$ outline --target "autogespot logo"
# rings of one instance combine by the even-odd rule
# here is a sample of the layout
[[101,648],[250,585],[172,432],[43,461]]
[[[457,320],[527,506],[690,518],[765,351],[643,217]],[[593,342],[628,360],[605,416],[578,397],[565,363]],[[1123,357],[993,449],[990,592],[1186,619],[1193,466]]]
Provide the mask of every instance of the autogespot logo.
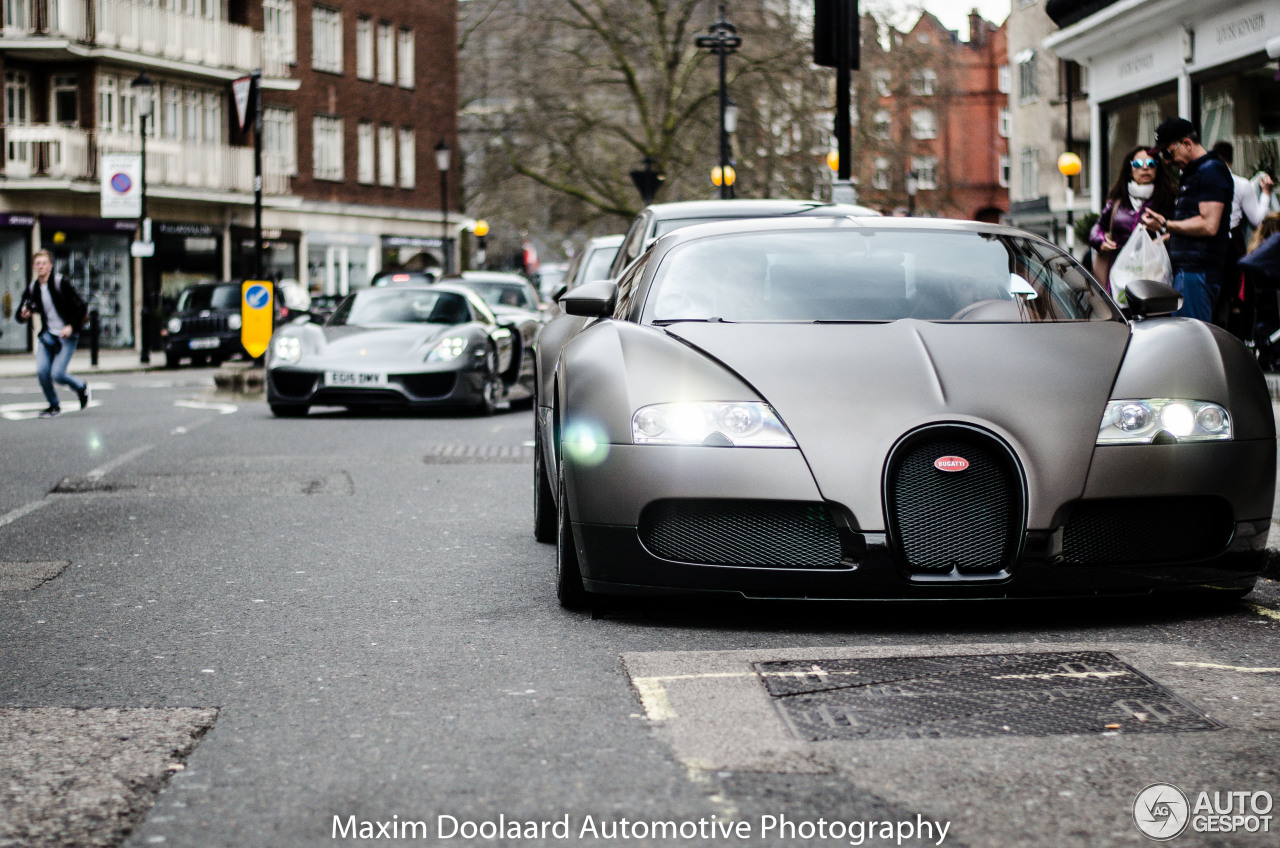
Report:
[[1136,797],[1133,808],[1133,818],[1140,831],[1149,838],[1156,841],[1167,841],[1180,835],[1186,829],[1190,815],[1189,803],[1184,793],[1175,785],[1164,783],[1155,783],[1144,788]]

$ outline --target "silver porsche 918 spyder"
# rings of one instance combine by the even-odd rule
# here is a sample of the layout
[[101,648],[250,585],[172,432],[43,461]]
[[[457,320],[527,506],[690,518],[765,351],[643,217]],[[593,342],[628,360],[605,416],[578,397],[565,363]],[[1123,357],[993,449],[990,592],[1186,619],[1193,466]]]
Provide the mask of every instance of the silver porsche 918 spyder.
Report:
[[539,347],[535,439],[535,536],[556,543],[558,595],[565,606],[582,605],[593,593],[632,594],[715,591],[774,598],[985,598],[1148,593],[1160,589],[1217,590],[1218,597],[1248,592],[1262,568],[1275,488],[1276,433],[1267,386],[1255,361],[1235,338],[1203,321],[1168,317],[1181,303],[1174,289],[1147,280],[1129,287],[1130,320],[1074,259],[1042,239],[1012,228],[955,221],[850,218],[827,220],[764,219],[689,227],[660,238],[615,280],[589,283],[563,295],[564,316],[544,327]]
[[508,324],[500,322],[476,294],[462,287],[435,284],[428,286],[403,286],[363,289],[345,298],[323,326],[299,322],[281,328],[272,339],[267,360],[266,389],[269,406],[277,417],[305,415],[312,405],[391,408],[470,407],[490,414],[500,408],[507,389],[519,376],[517,332]]

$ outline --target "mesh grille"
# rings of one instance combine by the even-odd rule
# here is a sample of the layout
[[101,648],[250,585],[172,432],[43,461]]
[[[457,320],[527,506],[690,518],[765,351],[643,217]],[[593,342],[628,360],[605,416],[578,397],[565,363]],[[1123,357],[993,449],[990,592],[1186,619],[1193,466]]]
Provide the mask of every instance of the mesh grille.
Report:
[[[1023,521],[1020,479],[1007,452],[989,437],[971,431],[939,428],[907,442],[893,454],[887,474],[887,517],[892,536],[908,572],[920,574],[992,574],[1011,568],[1018,547]],[[967,458],[970,467],[960,472],[943,472],[934,467],[935,460],[946,455]]]
[[1211,497],[1178,497],[1082,501],[1075,506],[1064,529],[1063,544],[1064,562],[1073,565],[1127,564],[1201,560],[1211,558],[1225,551],[1234,531],[1234,518],[1229,504],[1222,499]]
[[304,397],[314,391],[319,375],[313,373],[280,371],[269,372],[269,377],[275,390],[281,396]]
[[426,398],[446,397],[453,392],[457,379],[457,372],[434,373],[405,375],[392,375],[389,379],[402,385],[409,394],[415,397]]
[[312,403],[318,405],[405,405],[407,401],[404,396],[394,390],[384,389],[376,389],[353,390],[337,388],[335,389],[320,389],[313,398]]
[[189,335],[194,335],[227,331],[227,315],[223,314],[212,314],[214,315],[186,317],[181,319],[183,332]]
[[783,568],[835,568],[841,565],[841,545],[835,525],[826,507],[820,503],[737,500],[665,500],[647,506],[641,517],[639,530],[642,543],[656,555],[665,559],[692,563]]

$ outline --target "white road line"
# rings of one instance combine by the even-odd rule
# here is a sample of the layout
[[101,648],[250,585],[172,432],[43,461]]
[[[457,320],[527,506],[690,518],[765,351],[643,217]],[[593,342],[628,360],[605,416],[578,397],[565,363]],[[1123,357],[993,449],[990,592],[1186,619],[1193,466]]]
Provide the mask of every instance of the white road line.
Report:
[[1190,662],[1174,661],[1169,664],[1180,666],[1250,673],[1280,673],[1280,667],[1245,667],[1202,662]]
[[676,718],[676,714],[669,703],[666,690],[658,679],[652,678],[635,678],[633,683],[641,700],[645,713],[649,720],[655,722],[664,721]]
[[238,405],[232,404],[200,401],[186,400],[178,400],[173,403],[178,407],[205,410],[212,410],[220,412],[220,414],[232,414],[238,411]]
[[140,455],[153,448],[155,445],[144,445],[127,452],[105,464],[88,472],[86,477],[90,479],[100,479],[110,472]]
[[793,678],[804,678],[812,676],[857,676],[859,672],[850,670],[846,671],[824,671],[816,667],[806,670],[776,672],[762,672],[748,671],[699,673],[641,677],[632,678],[632,683],[638,694],[648,719],[655,722],[670,720],[678,716],[670,704],[665,684],[674,681],[699,680],[731,678],[747,678],[758,679],[766,677]]
[[0,517],[0,526],[5,526],[41,508],[49,503],[48,499],[42,499],[12,510]]

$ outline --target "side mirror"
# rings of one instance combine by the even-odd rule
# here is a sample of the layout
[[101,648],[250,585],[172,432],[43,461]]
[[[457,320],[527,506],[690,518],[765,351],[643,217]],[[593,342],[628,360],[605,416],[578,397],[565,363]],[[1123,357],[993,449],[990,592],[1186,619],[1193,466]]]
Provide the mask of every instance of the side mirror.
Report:
[[1177,290],[1166,284],[1150,280],[1136,280],[1125,287],[1130,312],[1136,318],[1150,318],[1170,315],[1182,306],[1183,298]]
[[549,300],[552,303],[558,302],[563,295],[568,291],[568,286],[563,284],[556,287],[550,295]]
[[612,315],[616,305],[618,290],[616,284],[611,280],[599,280],[584,284],[562,295],[558,302],[567,314],[588,317],[601,317]]

